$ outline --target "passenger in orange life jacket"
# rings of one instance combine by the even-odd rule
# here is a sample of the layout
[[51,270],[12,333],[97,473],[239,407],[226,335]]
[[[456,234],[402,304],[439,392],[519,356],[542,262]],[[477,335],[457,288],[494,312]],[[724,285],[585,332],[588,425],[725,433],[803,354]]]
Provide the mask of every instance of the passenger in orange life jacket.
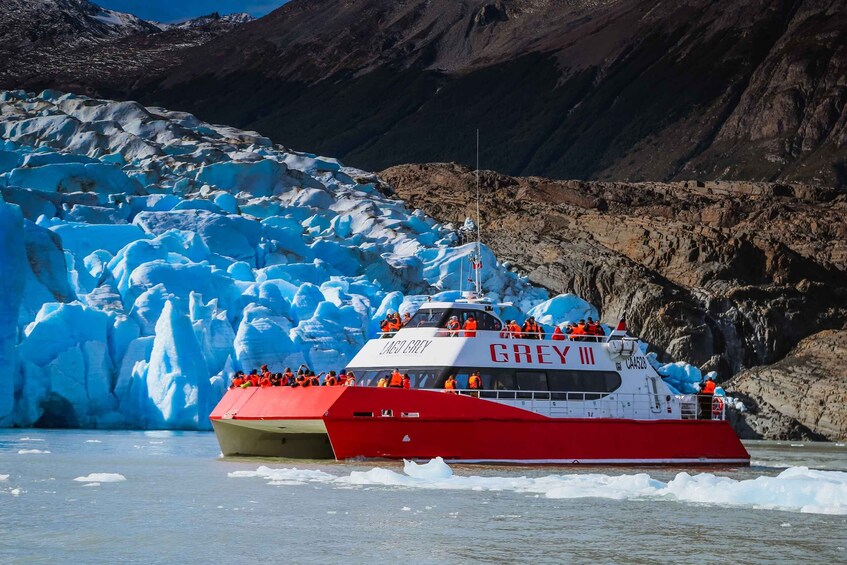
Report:
[[561,341],[566,339],[566,337],[564,333],[559,325],[555,326],[554,331],[551,338],[553,340]]
[[469,315],[465,322],[463,326],[463,331],[464,337],[476,337],[477,323],[472,315]]
[[402,325],[399,313],[389,313],[387,320],[388,322],[387,326],[389,332],[394,333],[401,329]]
[[522,336],[521,331],[521,327],[517,324],[516,320],[512,320],[509,325],[510,332],[512,338],[521,338]]
[[356,380],[355,375],[351,372],[347,374],[346,379],[344,383],[343,382],[344,386],[355,386],[356,384]]
[[253,386],[259,386],[260,378],[260,377],[257,372],[254,368],[248,376],[248,380],[250,381],[252,387]]
[[511,334],[510,328],[511,320],[506,320],[501,330],[499,335],[501,339],[508,339],[513,337]]
[[457,388],[457,384],[456,381],[455,376],[450,374],[444,384],[444,389],[449,390],[454,393]]
[[335,371],[331,370],[328,375],[324,378],[324,386],[336,386],[338,382]]
[[395,388],[403,388],[403,377],[399,370],[400,369],[395,368],[391,375],[389,380],[388,387]]
[[468,388],[472,390],[478,390],[482,389],[482,381],[478,371],[474,371],[470,376],[468,380]]
[[230,387],[230,389],[240,387],[244,383],[243,372],[238,370],[234,375]]
[[585,320],[581,319],[570,335],[576,339],[582,339],[586,334],[586,329]]
[[339,372],[338,377],[338,386],[344,386],[346,383],[347,378],[347,374],[345,369],[343,369]]
[[451,316],[446,326],[449,331],[449,336],[454,337],[459,335],[460,325],[457,316]]
[[711,411],[712,407],[712,402],[716,386],[712,377],[708,376],[706,380],[701,387],[698,398],[699,408],[700,410],[699,419],[711,419],[712,417]]
[[530,316],[527,320],[524,325],[522,329],[523,337],[527,339],[544,339],[543,330],[540,325],[536,323],[534,317]]
[[317,375],[312,371],[310,371],[309,378],[309,385],[312,386],[320,386],[320,376],[324,374],[323,373],[322,371],[319,375]]
[[263,374],[265,375],[261,377],[260,382],[260,387],[263,388],[268,388],[272,386],[272,383],[269,371],[268,373]]
[[281,380],[281,386],[289,386],[293,383],[294,377],[290,367],[287,367],[282,375]]
[[411,387],[411,383],[410,376],[406,373],[404,373],[403,376],[402,387],[405,389],[410,389]]
[[387,375],[380,378],[377,383],[377,387],[382,388],[384,388],[388,386],[388,377]]

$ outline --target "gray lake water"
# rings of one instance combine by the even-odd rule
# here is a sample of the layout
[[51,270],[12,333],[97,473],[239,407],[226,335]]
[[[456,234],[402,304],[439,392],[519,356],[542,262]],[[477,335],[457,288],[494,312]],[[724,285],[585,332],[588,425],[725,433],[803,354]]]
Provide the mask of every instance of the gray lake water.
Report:
[[[818,482],[786,483],[786,493],[766,482],[788,467],[803,466],[826,470],[834,485],[819,481],[836,511],[843,512],[847,465],[847,448],[840,444],[748,442],[754,465],[748,468],[685,468],[689,474],[710,473],[683,491],[695,499],[732,488],[730,499],[711,503],[640,494],[645,481],[671,482],[682,469],[647,468],[452,466],[453,478],[407,479],[401,462],[336,463],[222,458],[213,433],[0,430],[0,563],[468,563],[472,562],[615,563],[847,563],[847,516],[761,508],[756,502],[772,490],[778,506],[791,506],[817,488]],[[599,496],[584,495],[596,487]]]

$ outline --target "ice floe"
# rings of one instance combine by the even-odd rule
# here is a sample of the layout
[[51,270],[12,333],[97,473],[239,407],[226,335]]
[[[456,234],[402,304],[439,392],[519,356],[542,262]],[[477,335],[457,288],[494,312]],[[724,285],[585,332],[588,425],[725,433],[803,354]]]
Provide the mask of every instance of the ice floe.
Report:
[[95,482],[99,483],[108,482],[119,482],[127,480],[124,475],[117,473],[91,473],[91,474],[74,478],[73,480],[79,482],[86,482],[90,483]]
[[456,475],[443,460],[437,458],[425,464],[405,461],[403,473],[380,467],[365,471],[353,471],[348,475],[340,476],[322,471],[291,468],[276,469],[263,466],[254,471],[238,471],[229,473],[230,477],[242,478],[251,477],[265,479],[272,485],[294,485],[318,482],[339,486],[358,485],[450,490],[485,491],[506,491],[537,494],[552,499],[599,498],[617,500],[653,500],[733,507],[825,514],[847,515],[847,472],[813,470],[806,467],[792,467],[775,476],[760,476],[749,479],[736,479],[709,473],[690,474],[682,471],[666,483],[645,473],[613,475],[595,473],[579,473],[530,477],[464,476]]

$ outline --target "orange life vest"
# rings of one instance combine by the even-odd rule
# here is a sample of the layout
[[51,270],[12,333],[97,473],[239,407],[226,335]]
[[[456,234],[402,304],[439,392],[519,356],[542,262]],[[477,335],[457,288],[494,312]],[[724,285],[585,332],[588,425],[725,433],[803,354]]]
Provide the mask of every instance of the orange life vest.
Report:
[[387,387],[388,385],[388,381],[387,377],[384,377],[380,378],[377,384],[377,387]]
[[465,337],[476,337],[477,323],[475,320],[469,319],[465,321],[463,328]]
[[389,387],[393,387],[400,388],[403,386],[403,379],[402,375],[398,372],[391,373],[390,381],[388,385]]
[[244,382],[243,378],[239,376],[239,377],[234,378],[232,382],[231,387],[232,388],[240,387]]
[[713,395],[715,391],[716,387],[715,382],[708,379],[702,388],[700,393],[704,394]]
[[552,335],[552,340],[566,340],[565,335],[562,331],[560,327],[556,326]]
[[403,377],[403,388],[408,389],[412,388],[411,387],[411,383],[410,378]]
[[351,375],[348,375],[348,376],[345,382],[344,381],[344,386],[355,386],[356,382],[355,377]]
[[281,381],[281,385],[284,386],[288,386],[293,378],[293,374],[289,372],[283,373]]
[[469,378],[468,385],[469,389],[482,389],[482,382],[480,376],[476,375],[471,375]]
[[444,388],[450,390],[455,390],[456,388],[456,381],[454,380],[449,379],[444,383]]
[[337,379],[333,376],[329,375],[325,377],[324,382],[325,386],[336,386],[337,384]]

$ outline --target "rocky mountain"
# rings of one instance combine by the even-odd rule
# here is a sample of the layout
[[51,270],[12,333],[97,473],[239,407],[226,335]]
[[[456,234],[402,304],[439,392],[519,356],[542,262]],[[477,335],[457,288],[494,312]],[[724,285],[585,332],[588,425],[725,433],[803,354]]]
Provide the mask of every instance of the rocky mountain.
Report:
[[[847,329],[847,196],[835,190],[806,185],[741,182],[618,183],[551,180],[537,177],[517,178],[483,170],[480,174],[481,237],[499,257],[554,293],[573,292],[599,307],[603,321],[614,324],[623,311],[633,332],[654,345],[662,360],[684,359],[706,370],[717,370],[722,380],[748,367],[772,363],[784,357],[801,339],[825,329]],[[472,169],[456,164],[398,165],[379,174],[397,195],[441,221],[459,221],[475,214],[475,175]]]
[[727,385],[737,396],[742,398],[749,410],[740,417],[735,427],[742,437],[784,439],[838,440],[847,438],[847,372],[844,367],[844,355],[847,350],[847,331],[823,331],[803,340],[786,358],[770,366],[753,368],[734,377]]
[[180,61],[182,54],[251,20],[248,14],[221,15],[216,13],[190,20],[175,26],[145,21],[129,14],[104,9],[86,0],[5,0],[0,6],[0,86],[14,88],[59,88],[99,94],[124,93],[152,77],[163,76]]
[[[255,129],[273,138],[342,158],[352,165],[373,169],[409,162],[457,161],[472,164],[474,130],[483,130],[482,162],[507,174],[605,180],[781,180],[847,187],[847,87],[843,79],[847,65],[847,14],[840,0],[742,0],[729,5],[702,0],[662,3],[655,0],[405,0],[293,0],[260,20],[237,26],[232,33],[201,32],[191,24],[169,29],[169,33],[121,41],[107,47],[53,50],[42,47],[9,55],[0,75],[0,88],[61,88],[190,110],[209,120]],[[63,17],[75,21],[94,8],[85,0],[56,0],[42,3],[75,15]],[[52,36],[44,18],[30,17],[35,37]]]
[[219,12],[214,12],[208,15],[195,18],[182,22],[174,24],[158,24],[161,29],[194,29],[214,25],[219,25],[230,26],[239,25],[255,20],[250,14],[244,13],[238,13],[221,15]]
[[482,129],[481,159],[488,167],[507,174],[606,180],[798,180],[839,187],[847,186],[847,12],[842,1],[800,0],[744,0],[729,4],[695,0],[666,3],[648,0],[361,0],[340,3],[327,0],[295,0],[267,16],[192,52],[178,68],[158,84],[145,85],[133,94],[146,101],[183,108],[209,119],[251,128],[287,142],[338,156],[353,165],[374,169],[407,162],[455,161],[473,164],[474,129]]

